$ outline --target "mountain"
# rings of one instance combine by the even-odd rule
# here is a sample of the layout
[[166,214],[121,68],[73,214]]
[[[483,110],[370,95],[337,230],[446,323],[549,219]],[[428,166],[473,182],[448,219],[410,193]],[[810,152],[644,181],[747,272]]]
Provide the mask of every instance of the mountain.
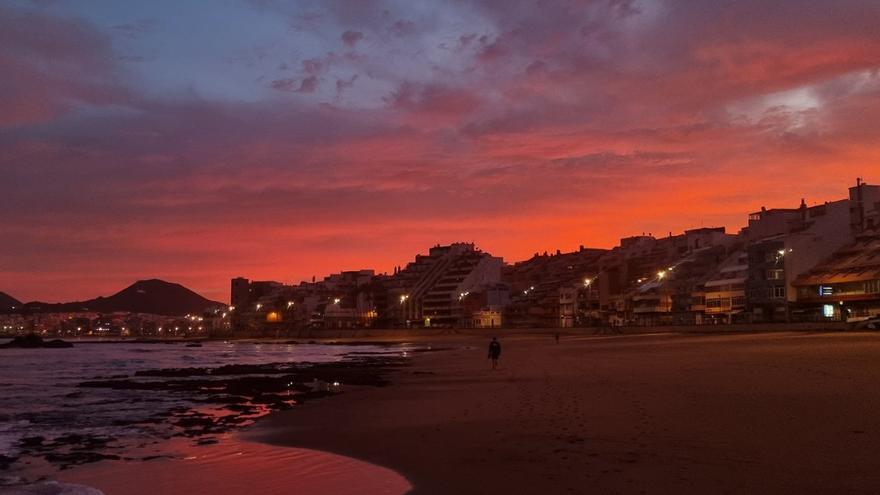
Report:
[[11,296],[3,292],[0,292],[0,311],[10,310],[13,307],[17,307],[22,305],[22,303]]
[[226,307],[224,303],[209,300],[179,284],[171,283],[156,279],[139,281],[109,297],[99,297],[91,300],[65,303],[51,303],[31,302],[24,305],[24,309],[36,312],[64,312],[89,311],[105,313],[121,311],[156,314],[174,316],[188,314],[199,314],[210,308],[219,307]]

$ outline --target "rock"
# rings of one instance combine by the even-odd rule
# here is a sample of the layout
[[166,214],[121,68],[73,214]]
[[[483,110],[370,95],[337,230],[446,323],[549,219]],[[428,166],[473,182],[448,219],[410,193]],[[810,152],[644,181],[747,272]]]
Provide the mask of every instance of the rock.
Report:
[[73,347],[73,344],[57,339],[49,341],[45,341],[40,337],[34,334],[30,334],[25,336],[17,336],[10,342],[0,345],[0,348],[68,348]]

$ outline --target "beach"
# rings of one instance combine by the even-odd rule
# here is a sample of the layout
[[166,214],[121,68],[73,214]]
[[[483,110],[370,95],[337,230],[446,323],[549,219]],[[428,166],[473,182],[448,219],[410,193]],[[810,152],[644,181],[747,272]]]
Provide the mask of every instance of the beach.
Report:
[[[234,441],[257,446],[274,476],[271,493],[304,493],[292,484],[297,466],[276,460],[306,449],[339,456],[374,473],[374,479],[390,493],[434,494],[463,493],[874,493],[880,489],[875,457],[880,451],[880,420],[875,416],[880,399],[875,391],[880,375],[880,335],[865,333],[782,333],[701,335],[655,334],[624,336],[564,335],[558,344],[548,334],[501,336],[503,348],[499,370],[491,370],[486,355],[487,336],[452,336],[431,342],[448,350],[415,354],[410,365],[395,371],[387,387],[351,387],[338,396],[309,402],[258,420],[257,425],[235,436]],[[196,471],[184,461],[157,460],[140,463],[103,462],[62,472],[60,479],[105,489],[107,494],[128,492],[111,489],[127,478],[142,479],[145,468],[164,483],[162,493],[193,493],[191,479],[200,472],[213,479],[212,493],[243,493],[229,480],[239,479],[263,463],[219,456],[210,470]],[[356,481],[346,493],[380,493]]]
[[415,494],[530,493],[876,493],[880,488],[876,457],[880,452],[877,385],[880,374],[880,335],[803,333],[726,335],[563,336],[559,345],[548,335],[504,338],[500,370],[490,371],[486,357],[486,337],[467,340],[472,348],[418,356],[413,367],[398,374],[391,387],[353,393],[271,416],[250,433],[250,437],[278,445],[292,445],[348,455],[390,468],[409,478]]

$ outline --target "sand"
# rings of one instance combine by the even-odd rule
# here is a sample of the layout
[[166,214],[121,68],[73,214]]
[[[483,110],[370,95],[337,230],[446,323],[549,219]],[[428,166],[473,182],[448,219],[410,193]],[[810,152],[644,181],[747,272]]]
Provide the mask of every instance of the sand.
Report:
[[696,335],[654,335],[605,337],[565,336],[558,345],[548,336],[505,338],[500,370],[488,370],[484,338],[469,338],[470,349],[422,355],[387,388],[359,390],[271,416],[248,435],[253,439],[344,454],[392,469],[408,478],[415,494],[711,493],[870,493],[880,492],[880,394],[880,334],[806,334]]
[[[189,442],[182,440],[163,445],[161,449],[186,453],[184,459],[159,459],[143,462],[104,461],[61,472],[58,478],[67,483],[73,483],[97,489],[106,495],[241,494],[276,495],[321,495],[325,494],[354,495],[368,493],[379,495],[402,495],[412,488],[407,480],[391,470],[349,457],[294,447],[278,447],[246,441],[234,434],[224,436],[218,445],[207,447],[191,446]],[[0,486],[0,495],[5,493]]]

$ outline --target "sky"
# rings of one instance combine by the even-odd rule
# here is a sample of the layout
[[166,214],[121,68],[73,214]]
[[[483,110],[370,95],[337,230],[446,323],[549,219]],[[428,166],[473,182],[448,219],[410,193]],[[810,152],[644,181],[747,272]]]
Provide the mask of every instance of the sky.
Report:
[[214,300],[227,301],[231,276],[294,282],[343,270],[371,268],[388,273],[436,243],[467,241],[512,263],[537,252],[614,246],[621,237],[650,232],[658,236],[694,227],[724,226],[735,233],[759,207],[793,207],[843,198],[856,177],[880,183],[880,2],[873,0],[553,0],[152,0],[11,0],[0,3],[0,289],[22,300],[65,301],[111,294],[138,279],[159,278],[180,283]]

